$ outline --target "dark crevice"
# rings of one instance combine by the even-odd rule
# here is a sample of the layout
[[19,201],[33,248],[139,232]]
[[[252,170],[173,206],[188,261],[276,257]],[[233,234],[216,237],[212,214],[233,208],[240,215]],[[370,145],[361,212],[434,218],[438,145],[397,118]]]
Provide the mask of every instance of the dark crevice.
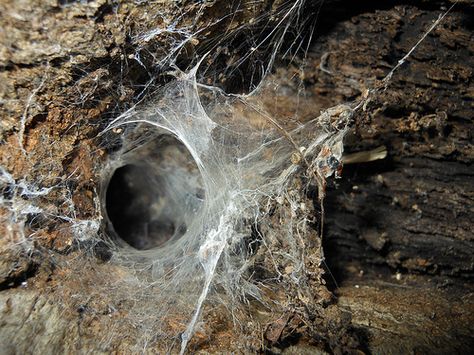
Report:
[[19,266],[19,270],[12,270],[8,276],[0,283],[0,292],[8,289],[16,288],[21,286],[29,279],[35,277],[39,270],[39,264],[32,261],[26,261],[26,265]]
[[[421,275],[448,276],[456,278],[453,283],[472,278],[471,256],[468,243],[460,243],[460,235],[468,233],[469,214],[456,213],[457,231],[437,229],[436,225],[449,225],[449,212],[453,210],[452,202],[446,206],[443,201],[444,189],[456,184],[451,175],[459,177],[466,168],[461,164],[452,164],[446,167],[446,161],[433,161],[426,157],[416,157],[391,163],[383,161],[361,164],[345,168],[342,179],[337,187],[329,186],[325,202],[326,214],[325,236],[323,240],[323,247],[328,268],[336,280],[326,277],[329,286],[333,291],[337,288],[336,284],[381,278],[387,280],[392,280],[395,272]],[[435,180],[440,189],[434,196],[428,189],[424,194],[416,188],[426,181],[429,188]],[[406,185],[408,181],[413,181],[412,185]],[[446,250],[450,250],[450,255],[446,255]],[[445,170],[437,170],[443,166]],[[452,196],[458,195],[453,191]]]

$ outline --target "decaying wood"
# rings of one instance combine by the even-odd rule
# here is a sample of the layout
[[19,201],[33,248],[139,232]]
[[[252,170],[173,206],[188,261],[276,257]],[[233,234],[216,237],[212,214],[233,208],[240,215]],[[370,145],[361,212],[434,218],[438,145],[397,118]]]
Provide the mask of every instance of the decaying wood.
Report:
[[[379,353],[434,353],[467,352],[473,347],[474,298],[474,181],[474,105],[473,74],[474,69],[473,6],[467,1],[461,1],[394,75],[386,91],[377,96],[354,118],[353,129],[345,143],[348,154],[386,146],[386,159],[344,166],[343,177],[329,184],[325,204],[326,222],[323,246],[328,267],[327,282],[333,295],[321,283],[315,290],[321,312],[310,327],[293,311],[276,315],[260,329],[270,350],[289,354],[352,350]],[[98,185],[97,170],[107,153],[95,136],[104,123],[136,102],[150,77],[161,73],[144,70],[156,58],[166,55],[172,43],[172,35],[134,40],[133,35],[176,19],[175,2],[108,1],[12,1],[0,1],[0,163],[16,180],[26,176],[46,187],[74,173],[81,177],[72,186],[62,186],[48,198],[55,200],[57,212],[67,208],[65,196],[72,196],[79,218],[89,218],[93,212]],[[302,121],[315,117],[323,109],[360,98],[389,72],[451,2],[429,1],[388,2],[381,5],[370,2],[328,1],[322,7],[304,67],[291,63],[279,62],[272,77],[282,91],[274,110],[291,117],[297,112]],[[43,225],[37,221],[29,226],[36,235],[35,253],[20,255],[9,248],[10,239],[0,237],[0,343],[7,345],[0,352],[36,352],[105,351],[127,351],[127,341],[98,349],[103,330],[126,313],[127,299],[119,310],[112,311],[106,295],[91,298],[87,304],[64,305],[48,301],[45,294],[55,300],[74,299],[78,288],[94,290],[95,272],[114,276],[118,272],[98,255],[96,262],[84,262],[80,281],[68,262],[77,257],[78,250],[60,219],[53,224]],[[232,324],[223,323],[216,310],[209,319],[219,329],[214,339],[197,334],[198,344],[211,352],[239,351],[258,348],[258,344],[242,345],[244,339],[232,339]],[[189,12],[181,24],[202,27],[227,13],[230,5],[224,1],[209,2],[198,15],[196,1],[182,1],[179,6]],[[258,6],[254,2],[232,18],[236,27],[273,8],[272,1],[264,1]],[[230,20],[211,26],[205,36],[211,40],[229,26]],[[189,55],[201,50],[199,39],[189,43]],[[142,58],[135,57],[137,45],[146,49]],[[2,223],[0,230],[3,237],[12,234]],[[9,212],[1,208],[0,219]]]

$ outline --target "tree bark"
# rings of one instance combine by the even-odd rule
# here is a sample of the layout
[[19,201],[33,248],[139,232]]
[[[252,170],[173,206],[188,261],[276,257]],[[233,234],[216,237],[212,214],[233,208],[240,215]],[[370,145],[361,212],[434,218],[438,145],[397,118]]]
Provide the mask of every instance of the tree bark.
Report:
[[[263,331],[273,352],[291,354],[352,350],[377,353],[468,353],[474,344],[474,235],[472,230],[474,218],[474,123],[474,72],[473,4],[461,0],[394,74],[387,87],[357,114],[345,143],[346,154],[367,151],[383,145],[389,153],[384,160],[345,165],[341,179],[328,181],[323,248],[326,258],[326,283],[333,295],[321,295],[326,310],[312,326],[321,337],[309,336],[304,322],[288,313]],[[110,311],[107,294],[93,298],[87,306],[73,300],[86,290],[94,291],[98,270],[114,279],[120,271],[106,263],[108,252],[97,246],[92,262],[76,263],[80,250],[64,220],[44,221],[30,215],[15,215],[10,204],[13,185],[35,183],[40,193],[42,186],[58,185],[57,191],[41,199],[49,215],[66,214],[72,198],[78,218],[93,218],[100,179],[97,169],[108,155],[95,136],[106,123],[138,101],[151,77],[163,79],[155,61],[168,55],[180,33],[163,33],[147,39],[136,36],[174,21],[197,30],[208,27],[204,35],[188,43],[180,61],[191,64],[194,53],[205,53],[208,45],[230,26],[240,27],[285,3],[280,1],[246,2],[236,11],[225,1],[206,2],[203,7],[191,1],[175,2],[107,1],[0,1],[0,166],[10,173],[13,183],[2,175],[1,186],[0,227],[0,342],[6,346],[0,353],[91,351],[129,351],[129,338],[104,350],[97,345],[103,338],[104,329],[121,322],[128,300],[118,312]],[[286,91],[275,111],[299,112],[301,122],[329,107],[359,99],[377,85],[453,2],[431,1],[393,1],[376,4],[372,2],[329,1],[308,7],[319,14],[309,51],[291,63],[280,61],[270,79]],[[215,66],[230,62],[247,34],[243,33],[215,58]],[[220,352],[229,350],[229,342],[206,344],[200,351]],[[231,324],[219,324],[219,315],[213,315],[222,340],[229,337]],[[23,227],[36,238],[23,250],[11,247],[23,242]],[[245,80],[235,80],[228,88],[237,91],[246,85]],[[233,350],[241,351],[242,339],[232,339]],[[74,183],[59,184],[74,173],[78,176]],[[12,217],[21,228],[11,228]],[[323,286],[314,292],[326,292]]]

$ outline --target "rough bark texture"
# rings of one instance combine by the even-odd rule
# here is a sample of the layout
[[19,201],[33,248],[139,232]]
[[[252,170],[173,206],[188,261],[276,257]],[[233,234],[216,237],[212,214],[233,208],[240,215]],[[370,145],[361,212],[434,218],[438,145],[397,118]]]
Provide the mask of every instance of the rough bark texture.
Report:
[[[388,157],[381,161],[346,166],[341,180],[336,181],[326,200],[327,224],[324,245],[328,265],[339,285],[335,290],[340,305],[352,313],[353,324],[368,335],[370,350],[376,353],[432,353],[465,352],[473,343],[472,335],[474,244],[473,223],[474,219],[473,146],[473,62],[472,7],[460,7],[427,38],[395,76],[387,90],[379,96],[367,113],[359,116],[352,133],[346,140],[346,150],[350,152],[369,150],[382,145],[387,147]],[[435,18],[433,7],[398,5],[391,9],[370,11],[340,22],[316,42],[321,44],[314,47],[315,57],[324,58],[323,65],[332,73],[311,78],[314,92],[328,96],[328,103],[356,97],[376,79],[380,79],[407,52],[427,26],[427,18]]]
[[[323,309],[310,328],[291,311],[260,329],[271,351],[295,354],[354,349],[376,353],[438,353],[467,352],[474,344],[474,235],[471,228],[474,220],[473,70],[474,66],[473,6],[461,1],[395,74],[386,91],[374,98],[365,111],[355,117],[353,131],[345,143],[348,152],[364,151],[384,144],[389,152],[386,160],[345,166],[342,177],[329,186],[325,203],[326,222],[323,246],[329,271],[326,280],[335,297],[331,298],[324,286],[315,287]],[[201,14],[193,2],[160,1],[152,3],[98,0],[89,2],[59,1],[0,1],[0,164],[18,180],[24,177],[46,187],[76,173],[76,183],[61,186],[43,203],[56,206],[49,214],[66,214],[70,195],[79,218],[92,218],[99,181],[100,167],[107,154],[95,136],[107,121],[136,101],[149,77],[160,73],[145,70],[155,59],[165,56],[173,43],[173,36],[161,35],[147,41],[133,42],[134,35],[177,18],[176,9],[188,11],[179,24],[202,28],[229,12],[225,1],[211,2]],[[95,259],[77,263],[80,252],[65,221],[45,222],[27,218],[27,230],[36,236],[30,254],[10,247],[18,241],[19,232],[0,225],[0,344],[5,344],[0,353],[116,351],[127,352],[132,341],[125,328],[122,344],[105,344],[104,327],[118,324],[127,311],[127,299],[119,310],[110,310],[107,297],[91,297],[86,306],[75,298],[81,289],[94,291],[95,283],[103,280],[95,274],[117,276],[120,271],[102,261],[105,251],[97,250]],[[330,1],[323,5],[303,73],[301,67],[280,63],[272,79],[282,87],[276,112],[290,116],[298,111],[301,120],[309,119],[325,108],[358,98],[377,83],[407,53],[442,11],[438,1],[386,2],[381,6],[367,2]],[[233,350],[245,352],[259,347],[244,339],[233,339],[232,324],[222,321],[218,310],[210,311],[210,322],[218,328],[212,339],[197,335],[197,345],[210,352]],[[236,27],[273,8],[271,0],[253,5],[232,18]],[[206,50],[206,41],[220,34],[230,21],[211,26],[203,38],[189,43],[188,53]],[[146,48],[143,58],[135,58],[137,45]],[[11,218],[9,209],[1,207],[0,218]],[[305,97],[298,97],[303,82]],[[8,188],[1,192],[8,199]]]

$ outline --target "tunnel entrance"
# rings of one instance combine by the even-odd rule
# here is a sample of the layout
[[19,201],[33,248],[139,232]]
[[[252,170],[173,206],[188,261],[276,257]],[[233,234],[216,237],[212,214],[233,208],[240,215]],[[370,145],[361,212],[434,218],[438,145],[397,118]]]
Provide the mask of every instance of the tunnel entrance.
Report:
[[191,155],[181,142],[169,135],[163,135],[153,139],[151,142],[134,149],[124,155],[126,163],[117,168],[113,173],[107,185],[105,197],[105,207],[110,229],[115,238],[138,250],[147,250],[161,247],[180,238],[186,233],[187,227],[197,215],[204,200],[202,181],[199,170]]

